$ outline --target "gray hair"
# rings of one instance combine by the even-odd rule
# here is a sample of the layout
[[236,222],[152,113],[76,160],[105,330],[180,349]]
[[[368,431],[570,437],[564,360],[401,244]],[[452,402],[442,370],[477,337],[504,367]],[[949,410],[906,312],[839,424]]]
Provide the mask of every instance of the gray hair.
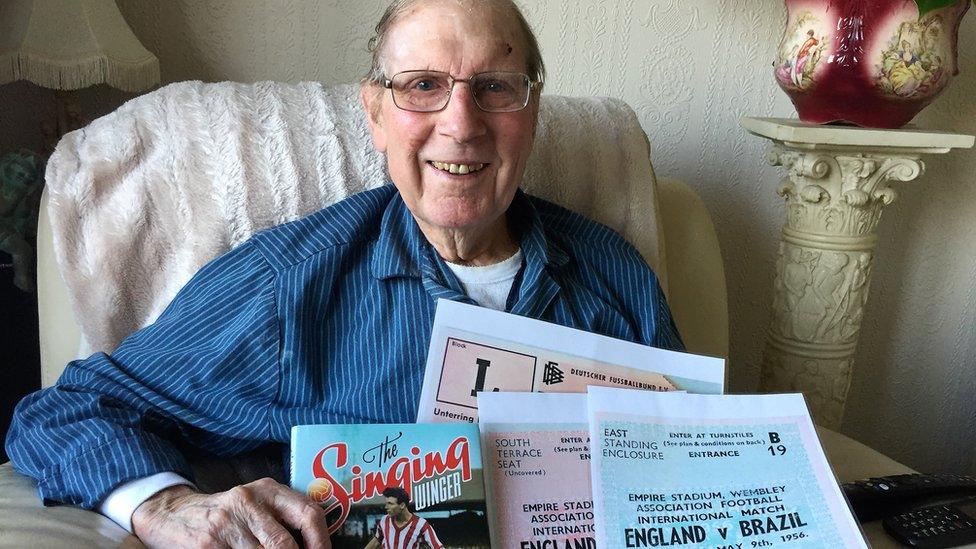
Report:
[[[375,28],[375,34],[370,39],[367,46],[372,55],[371,67],[364,80],[369,83],[379,84],[390,75],[385,75],[382,66],[382,55],[385,49],[389,31],[394,25],[409,9],[423,0],[394,0],[386,10]],[[531,80],[538,82],[544,82],[545,76],[545,68],[537,38],[518,7],[513,0],[477,0],[484,3],[492,1],[509,10],[516,18],[527,49],[526,70]]]

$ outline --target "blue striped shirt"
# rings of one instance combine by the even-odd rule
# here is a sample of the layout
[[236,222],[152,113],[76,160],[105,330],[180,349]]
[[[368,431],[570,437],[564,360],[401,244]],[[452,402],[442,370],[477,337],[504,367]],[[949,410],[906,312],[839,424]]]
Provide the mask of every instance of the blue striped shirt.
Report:
[[[300,220],[265,231],[201,268],[154,323],[128,337],[110,356],[102,353],[70,363],[56,385],[28,396],[17,406],[6,448],[17,470],[37,479],[40,497],[91,508],[120,483],[169,470],[192,479],[190,467],[176,445],[184,444],[220,455],[239,454],[270,442],[287,442],[293,424],[414,422],[437,297],[470,303],[453,273],[426,240],[394,186],[386,186],[358,194]],[[681,350],[682,345],[656,277],[633,247],[611,230],[560,207],[518,192],[507,214],[523,251],[524,263],[507,301],[507,311],[654,346]]]

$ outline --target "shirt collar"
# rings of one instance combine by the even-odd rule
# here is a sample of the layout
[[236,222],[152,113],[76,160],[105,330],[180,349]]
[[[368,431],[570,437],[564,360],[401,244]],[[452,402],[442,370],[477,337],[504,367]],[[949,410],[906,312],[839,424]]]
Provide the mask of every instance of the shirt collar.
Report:
[[[436,255],[398,192],[394,192],[383,214],[376,250],[373,255],[371,269],[374,276],[380,280],[399,276],[422,278],[425,267],[439,263],[431,256]],[[568,262],[569,256],[560,246],[546,237],[538,212],[527,195],[518,188],[508,211],[508,218],[515,234],[518,235],[528,269],[537,270],[542,266],[561,267]]]
[[403,201],[400,193],[395,191],[386,207],[381,222],[380,232],[372,259],[371,269],[374,276],[380,280],[399,276],[410,277],[421,277],[422,256],[425,246],[429,246],[419,227]]

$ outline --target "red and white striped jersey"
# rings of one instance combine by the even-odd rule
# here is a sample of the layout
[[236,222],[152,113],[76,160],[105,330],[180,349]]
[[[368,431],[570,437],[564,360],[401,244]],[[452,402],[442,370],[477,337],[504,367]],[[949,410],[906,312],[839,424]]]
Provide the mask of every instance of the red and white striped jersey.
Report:
[[444,549],[430,524],[424,519],[415,514],[403,525],[398,527],[391,515],[384,516],[378,524],[374,535],[382,544],[383,549]]

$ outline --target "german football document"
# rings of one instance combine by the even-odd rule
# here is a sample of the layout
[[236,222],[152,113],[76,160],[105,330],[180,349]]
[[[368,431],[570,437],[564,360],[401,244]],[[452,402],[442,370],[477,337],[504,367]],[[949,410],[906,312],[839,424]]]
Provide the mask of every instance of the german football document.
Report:
[[590,479],[590,448],[587,421],[587,393],[503,393],[483,392],[478,395],[479,417],[492,547],[510,548],[594,548],[592,501]]
[[802,395],[705,395],[649,392],[591,386],[588,393],[588,413],[592,452],[591,470],[596,547],[733,547],[860,548],[867,547],[827,462]]
[[478,422],[477,392],[585,392],[588,385],[595,385],[657,391],[684,391],[708,394],[722,394],[724,387],[725,359],[659,349],[538,320],[467,304],[441,299],[437,304],[418,412],[417,422]]

